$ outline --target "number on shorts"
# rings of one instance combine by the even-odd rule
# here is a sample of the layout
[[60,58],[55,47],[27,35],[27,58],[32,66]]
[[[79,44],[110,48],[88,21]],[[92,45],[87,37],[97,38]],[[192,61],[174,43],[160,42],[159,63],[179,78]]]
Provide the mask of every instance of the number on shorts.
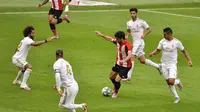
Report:
[[69,65],[66,65],[66,69],[68,74],[72,75],[72,70],[71,70]]

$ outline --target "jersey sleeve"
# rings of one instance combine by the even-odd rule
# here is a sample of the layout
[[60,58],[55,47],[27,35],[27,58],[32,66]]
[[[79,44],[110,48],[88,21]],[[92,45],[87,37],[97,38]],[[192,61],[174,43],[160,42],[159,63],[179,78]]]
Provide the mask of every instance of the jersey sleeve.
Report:
[[142,23],[142,27],[146,29],[150,27],[149,26],[146,21],[143,21]]
[[184,48],[183,44],[179,41],[177,43],[177,48],[181,50],[182,52],[184,49]]
[[55,73],[60,73],[60,71],[59,67],[57,63],[54,63],[53,68]]
[[158,45],[157,49],[161,50],[162,48],[162,40],[161,40]]
[[31,45],[34,41],[31,39],[27,39],[26,42],[27,45]]

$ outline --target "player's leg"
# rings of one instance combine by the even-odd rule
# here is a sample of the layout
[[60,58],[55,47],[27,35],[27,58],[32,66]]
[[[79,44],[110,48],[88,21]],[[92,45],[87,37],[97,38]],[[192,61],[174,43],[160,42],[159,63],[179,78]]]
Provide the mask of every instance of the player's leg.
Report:
[[177,92],[175,86],[174,86],[177,75],[176,67],[175,69],[174,66],[169,66],[167,67],[168,71],[168,75],[169,77],[167,81],[167,82],[171,91],[173,94],[175,98],[174,104],[175,103],[179,103],[180,101],[180,97],[179,97]]
[[134,67],[134,62],[136,58],[136,56],[134,54],[132,57],[132,66],[128,73],[127,78],[127,80],[131,80],[132,76],[132,74]]
[[67,87],[67,95],[65,104],[62,106],[69,109],[72,111],[74,111],[74,109],[79,108],[83,109],[85,112],[87,112],[87,109],[86,104],[82,103],[84,104],[74,104],[75,99],[78,92],[78,85],[77,84],[73,84],[69,87]]
[[29,88],[27,84],[27,80],[29,79],[30,74],[32,71],[32,66],[30,64],[26,64],[24,68],[25,68],[24,76],[20,87],[24,89],[25,90],[31,90],[31,88]]
[[55,39],[57,37],[57,33],[55,24],[52,23],[52,21],[54,17],[55,10],[51,8],[49,11],[48,17],[50,28],[54,36]]
[[17,76],[13,82],[13,84],[17,84],[20,85],[21,83],[20,79],[21,79],[22,76],[25,71],[24,69],[24,65],[28,63],[26,61],[22,61],[21,59],[21,61],[18,59],[13,59],[13,64],[20,69],[20,70],[17,75]]
[[111,72],[110,73],[109,79],[110,79],[114,86],[113,93],[115,90],[115,83],[116,83],[115,79],[119,72],[119,67],[116,63],[114,67],[113,67]]

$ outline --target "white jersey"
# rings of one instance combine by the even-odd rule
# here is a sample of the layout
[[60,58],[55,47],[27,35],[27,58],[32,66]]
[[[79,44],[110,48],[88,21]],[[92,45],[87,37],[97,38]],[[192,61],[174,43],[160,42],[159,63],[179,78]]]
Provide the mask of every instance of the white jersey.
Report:
[[26,61],[27,56],[32,43],[34,42],[30,37],[26,37],[22,40],[21,40],[20,44],[19,44],[16,52],[13,57],[13,58],[18,59],[24,59],[22,60]]
[[144,20],[137,18],[137,20],[135,21],[131,20],[127,22],[127,30],[130,30],[131,31],[132,39],[134,42],[134,43],[138,41],[142,41],[144,40],[140,37],[143,35],[145,29],[149,28],[149,26]]
[[182,44],[178,39],[174,38],[172,39],[174,40],[169,41],[165,39],[163,39],[159,42],[158,49],[162,50],[162,55],[161,62],[166,65],[175,64],[177,64],[177,58],[178,56],[177,49],[184,50],[184,46]]
[[70,64],[62,58],[59,59],[55,62],[53,66],[54,70],[56,73],[60,73],[61,85],[64,87],[66,87],[74,83],[77,83],[74,78],[72,68]]

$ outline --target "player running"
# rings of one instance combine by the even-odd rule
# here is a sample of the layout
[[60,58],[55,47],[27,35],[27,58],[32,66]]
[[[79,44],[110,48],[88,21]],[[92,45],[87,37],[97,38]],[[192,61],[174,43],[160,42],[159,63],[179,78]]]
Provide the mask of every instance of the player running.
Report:
[[[84,110],[84,112],[87,112],[87,107],[85,103],[81,104],[74,104],[75,99],[78,92],[79,87],[78,86],[77,82],[75,81],[71,65],[66,61],[63,58],[63,51],[59,49],[59,50],[56,51],[56,57],[57,61],[54,63],[53,68],[55,72],[56,86],[56,88],[58,92],[61,96],[60,100],[59,105],[61,108],[66,108],[70,110],[70,112],[76,112],[75,108],[80,108]],[[62,92],[61,87],[62,85],[64,88],[64,93]]]
[[177,78],[177,63],[178,63],[177,59],[178,55],[177,51],[179,48],[187,59],[188,60],[188,64],[191,68],[192,67],[192,63],[191,59],[189,55],[180,41],[172,36],[172,32],[173,33],[171,28],[168,27],[163,30],[164,36],[164,37],[159,43],[157,49],[150,53],[149,56],[152,57],[152,56],[158,54],[161,50],[162,52],[162,59],[161,57],[163,76],[165,80],[166,80],[169,87],[171,91],[175,97],[175,99],[174,103],[179,103],[180,101],[180,99],[177,93],[174,85],[177,85],[180,90],[182,90],[182,85],[180,79]]
[[115,44],[118,50],[116,59],[116,63],[114,67],[113,67],[109,77],[112,82],[114,86],[114,88],[112,98],[117,98],[119,89],[120,89],[121,84],[120,82],[122,78],[127,78],[127,74],[131,67],[132,67],[131,59],[132,53],[131,55],[132,47],[129,41],[125,39],[125,33],[121,31],[116,32],[115,35],[115,39],[111,37],[105,35],[97,31],[96,30],[96,35],[102,37],[108,41],[109,41]]
[[[19,71],[17,76],[13,82],[13,84],[19,84],[21,89],[22,87],[25,90],[31,90],[31,88],[27,86],[27,81],[31,72],[32,72],[32,67],[26,60],[27,56],[31,46],[39,46],[50,41],[51,41],[52,38],[49,38],[46,40],[34,42],[36,41],[33,41],[35,36],[35,31],[33,27],[32,26],[28,26],[24,29],[23,33],[25,38],[22,40],[21,41],[16,50],[16,52],[12,58],[12,60],[13,64],[17,66],[20,70],[21,71]],[[20,80],[23,74],[24,74],[24,76],[22,82]]]
[[131,15],[131,20],[127,22],[127,31],[126,38],[127,40],[130,34],[132,36],[133,46],[134,46],[132,52],[133,56],[132,57],[132,64],[133,64],[131,69],[128,74],[128,79],[126,80],[131,80],[132,73],[134,66],[134,62],[136,58],[138,58],[140,62],[140,63],[155,67],[156,68],[158,69],[160,73],[162,72],[160,68],[160,65],[155,63],[152,61],[148,59],[146,59],[144,55],[145,55],[144,50],[145,44],[143,39],[144,39],[146,35],[148,35],[151,31],[151,30],[148,24],[143,20],[138,18],[138,9],[136,8],[132,8],[129,10]]
[[[58,37],[56,29],[56,25],[64,21],[65,19],[69,24],[70,20],[67,14],[62,18],[60,18],[60,17],[62,13],[64,8],[63,1],[64,0],[51,0],[52,7],[50,8],[48,16],[49,23],[51,30],[52,31],[54,36],[55,37],[52,37],[57,39]],[[44,5],[48,2],[50,1],[48,0],[44,0],[43,3],[37,5],[38,8],[42,7]],[[69,0],[66,0],[66,3],[65,12],[68,12],[69,10],[68,6],[69,4]]]

